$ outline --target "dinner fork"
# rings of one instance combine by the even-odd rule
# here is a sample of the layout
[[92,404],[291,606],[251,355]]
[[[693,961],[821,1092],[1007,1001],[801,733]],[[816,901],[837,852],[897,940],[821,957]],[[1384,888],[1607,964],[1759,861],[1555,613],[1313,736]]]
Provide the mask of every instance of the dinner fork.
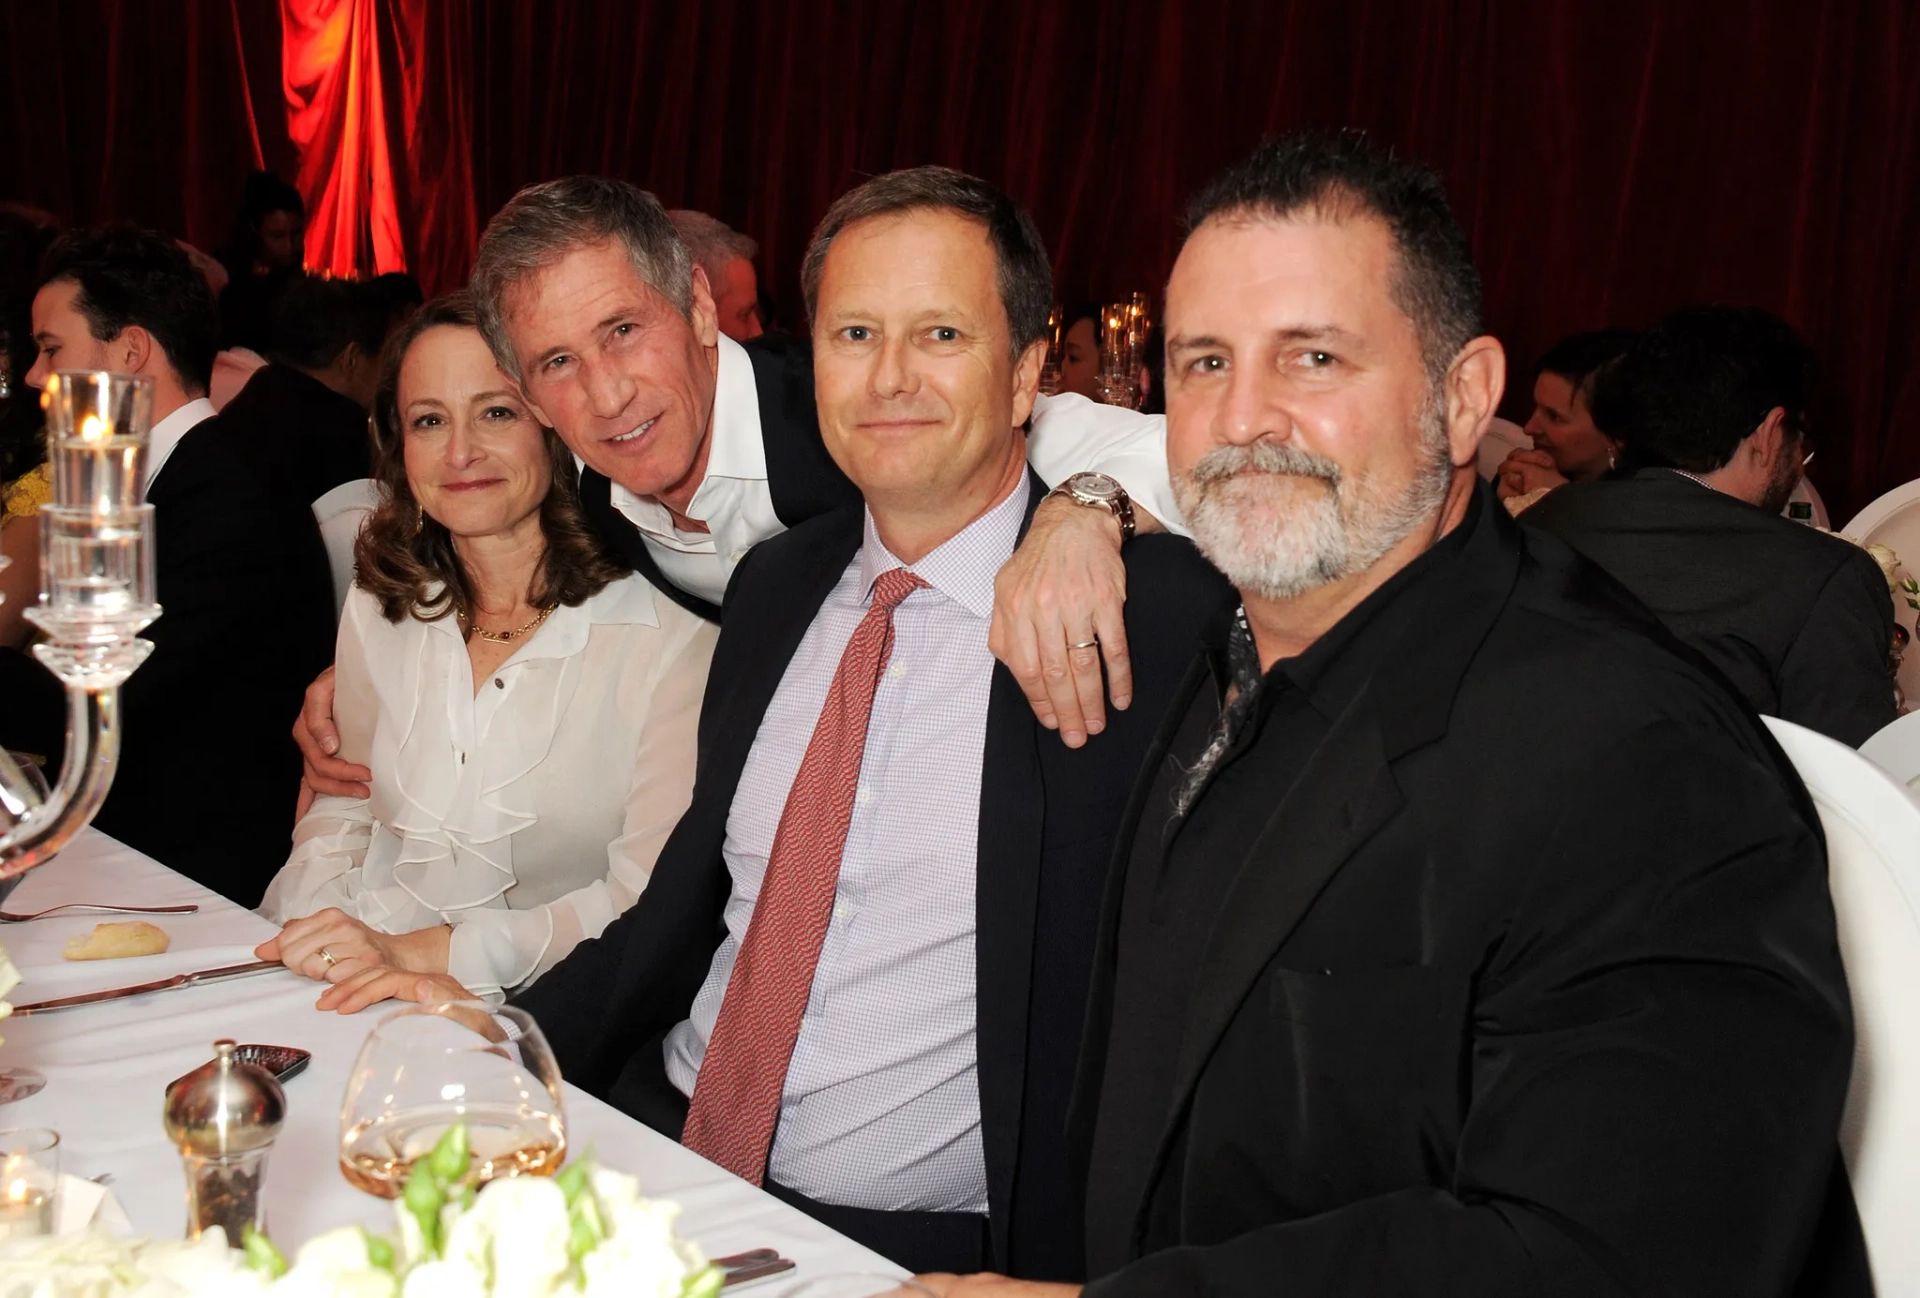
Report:
[[199,906],[193,903],[158,907],[121,906],[87,903],[67,903],[30,913],[19,913],[0,911],[0,923],[14,923],[34,920],[63,911],[76,910],[111,913],[148,914],[190,914],[198,912]]

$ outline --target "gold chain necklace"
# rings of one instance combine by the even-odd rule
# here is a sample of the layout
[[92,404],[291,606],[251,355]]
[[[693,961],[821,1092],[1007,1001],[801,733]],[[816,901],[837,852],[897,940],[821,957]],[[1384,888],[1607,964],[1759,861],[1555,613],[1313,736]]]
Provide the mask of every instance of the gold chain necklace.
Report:
[[502,632],[490,632],[478,627],[463,613],[457,614],[457,621],[465,628],[469,638],[476,634],[484,641],[499,644],[509,644],[539,627],[551,616],[557,605],[544,609],[518,628]]

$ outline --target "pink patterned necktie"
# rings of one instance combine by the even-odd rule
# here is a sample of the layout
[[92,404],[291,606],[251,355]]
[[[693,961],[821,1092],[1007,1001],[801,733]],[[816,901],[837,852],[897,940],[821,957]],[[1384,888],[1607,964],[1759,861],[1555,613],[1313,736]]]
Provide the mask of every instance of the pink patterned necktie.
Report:
[[849,641],[782,812],[757,901],[698,1074],[682,1137],[684,1145],[757,1186],[762,1184],[781,1105],[785,1079],[830,919],[863,757],[874,694],[893,650],[893,609],[925,581],[903,568],[894,568],[877,578],[870,607]]

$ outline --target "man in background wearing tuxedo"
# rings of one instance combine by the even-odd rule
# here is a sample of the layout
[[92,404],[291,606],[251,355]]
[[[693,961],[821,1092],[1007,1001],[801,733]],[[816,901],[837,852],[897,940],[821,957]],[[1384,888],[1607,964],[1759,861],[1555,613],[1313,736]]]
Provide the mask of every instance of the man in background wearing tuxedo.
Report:
[[1785,321],[1761,309],[1708,306],[1681,309],[1659,322],[1597,379],[1592,404],[1605,432],[1626,444],[1625,474],[1555,490],[1520,515],[1525,524],[1557,537],[1603,567],[1721,671],[1759,713],[1782,717],[1856,747],[1897,716],[1889,663],[1895,617],[1887,581],[1876,563],[1857,545],[1780,516],[1812,453],[1807,433],[1814,358],[1810,348]]
[[[290,849],[291,812],[300,784],[299,757],[276,714],[298,706],[305,684],[332,659],[334,632],[330,576],[317,525],[308,504],[278,489],[251,465],[244,439],[256,430],[230,427],[205,397],[218,329],[214,298],[184,252],[160,235],[127,228],[72,233],[52,250],[32,312],[39,357],[25,382],[39,388],[55,369],[107,369],[153,380],[153,424],[146,466],[148,501],[154,508],[155,578],[162,614],[143,634],[155,650],[123,688],[124,740],[116,779],[94,825],[244,906],[255,906]],[[64,731],[62,693],[55,679],[25,653],[0,654],[0,745],[45,753],[61,751]]]
[[[1500,343],[1482,334],[1478,276],[1437,177],[1350,134],[1285,139],[1230,169],[1199,195],[1167,290],[1169,461],[1195,541],[1239,588],[1245,615],[1208,644],[1178,693],[1132,804],[1099,945],[1072,1143],[1084,1156],[1090,1298],[1348,1298],[1381,1294],[1492,1297],[1870,1293],[1837,1132],[1852,1061],[1852,1034],[1818,821],[1803,787],[1757,717],[1594,566],[1559,543],[1516,526],[1472,466],[1505,380]],[[988,1278],[931,1278],[946,1298],[1017,1298],[1075,1291]]]
[[[816,418],[807,342],[768,334],[741,345],[720,332],[708,281],[654,196],[623,180],[579,175],[528,187],[496,214],[483,235],[471,284],[484,331],[504,372],[518,382],[538,417],[556,430],[582,464],[581,495],[588,514],[619,554],[681,606],[717,621],[733,570],[756,543],[860,497],[825,450]],[[999,583],[994,650],[1011,665],[1042,721],[1075,747],[1104,725],[1103,692],[1124,709],[1132,695],[1119,550],[1123,514],[1143,533],[1176,516],[1164,468],[1164,420],[1066,395],[1036,399],[1027,455],[1045,482],[1073,489],[1046,501]],[[336,760],[331,675],[316,683],[295,729],[312,789],[341,796],[366,797],[366,769]]]
[[[634,907],[516,998],[539,1019],[567,1077],[890,1258],[917,1269],[1000,1269],[1051,1279],[1082,1274],[1077,1197],[1068,1178],[1065,1125],[1106,863],[1135,773],[1204,625],[1231,612],[1232,592],[1183,539],[1138,537],[1124,551],[1138,704],[1078,749],[1052,739],[987,645],[995,576],[1033,520],[1047,489],[1029,466],[1024,426],[1036,394],[1051,293],[1046,252],[1026,214],[986,182],[931,166],[880,176],[841,198],[822,222],[806,266],[823,446],[863,496],[762,543],[737,567],[702,709],[696,793]],[[443,979],[372,969],[338,979],[341,1009],[376,997],[462,994]]]

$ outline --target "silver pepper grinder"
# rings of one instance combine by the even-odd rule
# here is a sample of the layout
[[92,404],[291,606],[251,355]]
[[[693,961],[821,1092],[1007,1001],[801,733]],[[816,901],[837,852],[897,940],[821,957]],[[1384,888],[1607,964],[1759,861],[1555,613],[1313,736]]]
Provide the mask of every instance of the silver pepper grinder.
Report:
[[229,1247],[240,1248],[246,1227],[266,1232],[262,1192],[268,1154],[286,1115],[286,1101],[281,1086],[269,1071],[236,1058],[233,1040],[215,1041],[216,1058],[168,1086],[164,1111],[166,1132],[181,1153],[187,1186],[187,1238],[194,1239],[215,1226],[223,1228]]

